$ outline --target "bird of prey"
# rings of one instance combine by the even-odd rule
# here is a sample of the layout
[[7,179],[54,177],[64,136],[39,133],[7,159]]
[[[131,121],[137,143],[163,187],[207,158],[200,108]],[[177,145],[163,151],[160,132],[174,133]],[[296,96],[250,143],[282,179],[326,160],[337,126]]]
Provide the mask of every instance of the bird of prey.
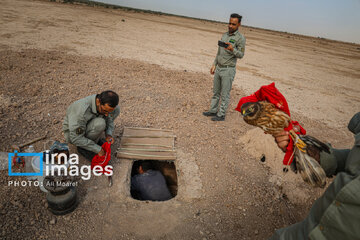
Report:
[[[294,130],[290,130],[289,134],[294,143],[294,152],[293,152],[296,168],[300,173],[304,181],[313,186],[325,187],[326,181],[326,175],[319,163],[320,157],[320,152],[324,151],[330,154],[330,150],[328,146],[315,138],[308,135],[298,135]],[[241,107],[241,113],[245,122],[251,125],[259,127],[263,129],[267,133],[274,135],[283,131],[287,127],[289,126],[291,119],[289,115],[275,107],[275,105],[266,101],[260,101],[256,102],[246,102]]]

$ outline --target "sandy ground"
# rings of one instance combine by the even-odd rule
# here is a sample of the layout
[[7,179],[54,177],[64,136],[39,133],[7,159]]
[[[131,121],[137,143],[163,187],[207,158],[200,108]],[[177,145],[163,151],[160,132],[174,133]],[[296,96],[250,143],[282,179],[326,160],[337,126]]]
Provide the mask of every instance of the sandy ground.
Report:
[[[42,1],[20,1],[0,0],[0,19],[0,151],[10,151],[9,146],[47,133],[49,138],[63,140],[61,126],[66,108],[74,100],[110,88],[121,95],[121,115],[116,121],[118,143],[124,126],[150,127],[172,129],[177,136],[178,157],[176,164],[179,171],[179,195],[166,203],[146,203],[133,200],[126,194],[126,167],[131,163],[115,158],[112,163],[116,169],[115,184],[111,190],[105,187],[105,179],[97,178],[80,182],[80,204],[74,213],[61,217],[55,217],[46,209],[45,196],[38,188],[9,187],[7,172],[1,170],[0,225],[0,237],[7,239],[53,239],[57,238],[84,239],[266,239],[276,229],[303,219],[315,198],[321,194],[321,190],[305,186],[299,176],[292,173],[283,174],[281,164],[282,154],[276,147],[271,137],[245,124],[238,113],[234,111],[238,99],[255,91],[262,85],[275,81],[278,88],[288,100],[294,119],[300,121],[310,134],[332,143],[334,147],[351,147],[352,137],[346,128],[349,118],[360,109],[360,46],[356,45],[249,28],[241,28],[247,40],[245,57],[238,62],[236,80],[226,121],[222,123],[212,123],[200,113],[207,109],[211,95],[212,77],[208,72],[215,55],[217,41],[226,30],[226,25],[189,19]],[[264,164],[258,160],[263,153],[267,158]],[[42,142],[35,146],[38,151],[43,149]],[[88,164],[82,158],[80,164]]]
[[[1,38],[0,43],[15,49],[32,48],[46,50],[59,50],[89,56],[98,56],[134,59],[156,64],[169,69],[184,70],[207,73],[217,52],[217,41],[226,30],[226,26],[222,24],[171,17],[93,8],[85,8],[81,6],[53,4],[29,1],[8,1],[2,1]],[[334,127],[344,126],[352,115],[360,107],[359,86],[360,50],[358,45],[347,44],[325,41],[320,39],[299,37],[280,33],[245,28],[241,30],[247,38],[246,57],[239,62],[235,84],[249,94],[257,90],[260,86],[274,81],[288,100],[292,111],[305,115]]]

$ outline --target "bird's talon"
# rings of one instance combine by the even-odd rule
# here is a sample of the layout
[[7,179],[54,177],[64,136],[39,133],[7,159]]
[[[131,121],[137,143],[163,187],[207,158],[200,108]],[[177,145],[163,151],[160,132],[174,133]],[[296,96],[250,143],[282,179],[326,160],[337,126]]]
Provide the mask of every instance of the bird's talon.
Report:
[[306,144],[300,139],[298,139],[296,143],[296,147],[301,151],[304,152],[306,152]]

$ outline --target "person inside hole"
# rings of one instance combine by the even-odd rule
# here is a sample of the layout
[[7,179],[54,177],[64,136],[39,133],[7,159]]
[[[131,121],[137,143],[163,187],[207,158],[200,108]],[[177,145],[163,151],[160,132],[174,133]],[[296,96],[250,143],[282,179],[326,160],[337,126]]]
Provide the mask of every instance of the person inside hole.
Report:
[[137,174],[134,175],[131,180],[131,193],[134,198],[140,200],[163,201],[170,200],[172,196],[166,183],[166,179],[160,171],[154,169],[150,161],[139,161],[137,170]]

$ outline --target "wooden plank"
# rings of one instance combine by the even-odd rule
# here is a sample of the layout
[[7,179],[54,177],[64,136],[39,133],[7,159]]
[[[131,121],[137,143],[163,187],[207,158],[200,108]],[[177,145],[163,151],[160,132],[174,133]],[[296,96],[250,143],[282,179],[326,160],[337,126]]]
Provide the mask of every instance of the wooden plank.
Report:
[[149,135],[123,135],[122,138],[175,138],[175,136],[173,135],[156,136],[154,134],[153,136]]
[[170,138],[159,138],[155,139],[147,138],[123,138],[125,139],[121,139],[121,145],[123,145],[140,144],[159,145],[165,146],[171,148],[175,147],[174,146],[174,139]]
[[128,129],[139,130],[156,131],[167,132],[172,132],[172,130],[162,129],[148,128],[132,127],[124,127],[124,129]]
[[117,155],[118,158],[132,159],[141,160],[176,160],[176,156],[170,156],[168,155],[162,156],[151,154],[142,154],[136,153],[122,152],[118,152]]
[[176,160],[176,152],[174,147],[175,141],[175,136],[171,130],[152,129],[142,128],[125,127],[123,135],[121,139],[121,143],[116,156],[119,158],[123,158],[139,160]]
[[125,143],[121,144],[122,149],[124,147],[141,147],[149,149],[172,149],[173,147],[171,146],[155,144],[145,144],[129,143]]
[[137,129],[131,128],[133,129],[128,128],[125,128],[123,134],[123,136],[133,136],[133,137],[137,136],[141,136],[158,137],[176,137],[172,132],[166,131],[158,131],[142,129]]
[[175,156],[176,154],[176,152],[161,152],[145,151],[140,151],[128,149],[129,150],[124,150],[120,149],[119,153],[127,152],[127,153],[143,155],[149,155],[166,156]]
[[156,148],[155,149],[143,148],[130,148],[122,147],[118,149],[121,151],[131,151],[148,152],[175,152],[175,150],[164,149],[160,149]]

